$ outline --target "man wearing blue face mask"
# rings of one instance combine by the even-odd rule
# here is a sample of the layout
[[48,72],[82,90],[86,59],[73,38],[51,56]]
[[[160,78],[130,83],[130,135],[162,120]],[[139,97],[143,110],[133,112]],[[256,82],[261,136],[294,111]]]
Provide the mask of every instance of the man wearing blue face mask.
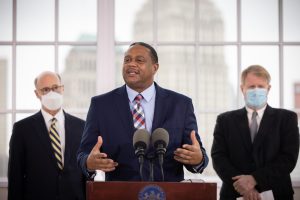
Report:
[[257,200],[264,199],[265,196],[272,196],[276,200],[292,200],[294,192],[292,186],[290,174],[294,168],[297,162],[299,150],[299,133],[297,117],[296,113],[283,109],[278,109],[270,107],[267,103],[267,99],[270,88],[270,76],[266,69],[258,65],[253,65],[242,71],[241,82],[241,88],[245,101],[245,106],[244,108],[224,113],[218,116],[214,132],[214,138],[211,153],[214,168],[217,173],[223,182],[220,193],[220,200],[232,200],[241,197],[246,200]]

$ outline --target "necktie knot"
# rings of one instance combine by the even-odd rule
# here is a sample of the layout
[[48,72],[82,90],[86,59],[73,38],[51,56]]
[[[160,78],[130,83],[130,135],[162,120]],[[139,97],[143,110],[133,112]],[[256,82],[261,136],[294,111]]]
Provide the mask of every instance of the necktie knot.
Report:
[[57,119],[56,118],[52,118],[51,121],[51,125],[56,123],[57,121]]
[[258,114],[255,110],[252,114],[252,120],[254,120],[255,118],[255,121]]
[[134,98],[134,102],[135,101],[139,103],[143,98],[144,97],[140,94],[139,94]]

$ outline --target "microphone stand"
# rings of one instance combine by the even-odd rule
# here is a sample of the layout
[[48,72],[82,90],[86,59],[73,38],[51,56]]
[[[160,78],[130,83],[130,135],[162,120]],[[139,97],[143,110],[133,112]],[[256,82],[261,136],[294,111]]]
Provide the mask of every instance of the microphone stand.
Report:
[[166,150],[162,144],[159,144],[157,148],[156,153],[158,156],[159,163],[162,177],[162,181],[164,181],[164,174],[163,165],[164,157]]
[[151,153],[150,153],[147,158],[149,159],[150,163],[150,170],[149,181],[152,182],[154,181],[154,163],[153,163],[155,156],[155,154]]
[[144,155],[144,151],[143,149],[140,149],[136,150],[136,153],[138,157],[139,165],[139,171],[141,179],[141,181],[144,181],[143,175],[143,171]]

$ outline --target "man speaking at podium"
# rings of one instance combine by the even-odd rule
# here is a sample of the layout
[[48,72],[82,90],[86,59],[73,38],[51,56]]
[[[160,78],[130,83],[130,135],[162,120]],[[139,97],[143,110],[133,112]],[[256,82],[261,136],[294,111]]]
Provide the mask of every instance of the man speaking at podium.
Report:
[[[105,181],[141,181],[139,170],[139,163],[134,150],[132,143],[134,132],[138,129],[145,129],[150,133],[157,128],[163,128],[169,132],[169,143],[165,155],[163,168],[164,172],[164,180],[157,162],[154,160],[153,181],[182,181],[184,178],[183,166],[193,173],[201,173],[208,164],[208,158],[197,133],[197,124],[191,99],[185,96],[172,91],[161,88],[154,81],[154,76],[159,67],[157,54],[154,48],[148,44],[141,42],[137,42],[130,45],[129,49],[125,53],[123,65],[123,77],[126,84],[107,93],[92,98],[80,147],[78,153],[78,163],[87,177],[92,178],[95,174],[95,170],[101,170],[105,172]],[[145,158],[143,171],[144,180],[149,180],[150,161]],[[141,114],[142,118],[136,119],[135,112],[136,104],[140,104],[141,110],[137,111]],[[148,152],[154,151],[154,147],[150,147]]]

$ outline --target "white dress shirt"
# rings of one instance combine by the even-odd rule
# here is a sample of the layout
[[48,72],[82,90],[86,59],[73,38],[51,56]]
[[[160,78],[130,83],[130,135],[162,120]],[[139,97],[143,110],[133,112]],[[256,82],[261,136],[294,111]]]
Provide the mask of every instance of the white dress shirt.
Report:
[[58,133],[60,137],[60,140],[62,152],[62,162],[64,165],[64,161],[65,143],[65,117],[62,109],[60,109],[58,113],[54,116],[53,116],[42,109],[41,110],[42,114],[45,121],[46,127],[47,125],[48,132],[50,131],[50,127],[52,122],[51,120],[54,118],[56,118],[57,122],[56,121],[56,126]]
[[[267,105],[267,103],[264,107],[258,110],[256,110],[257,114],[258,114],[256,118],[258,127],[258,131],[259,129],[261,120],[262,120],[263,115]],[[249,128],[250,126],[250,125],[252,121],[252,114],[254,111],[254,110],[246,106],[247,114]]]

